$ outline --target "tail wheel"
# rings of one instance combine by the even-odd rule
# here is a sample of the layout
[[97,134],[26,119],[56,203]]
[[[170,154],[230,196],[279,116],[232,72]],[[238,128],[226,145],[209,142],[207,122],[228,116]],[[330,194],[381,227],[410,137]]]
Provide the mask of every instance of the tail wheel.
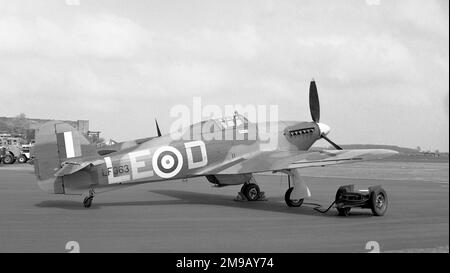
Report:
[[388,203],[388,199],[387,194],[384,189],[379,189],[381,190],[376,191],[371,194],[370,200],[370,204],[372,212],[375,216],[380,216],[384,215],[387,209]]
[[255,201],[259,199],[260,193],[260,189],[258,185],[253,183],[249,183],[251,184],[245,185],[245,183],[242,189],[245,196],[249,201]]
[[26,163],[28,159],[27,158],[25,155],[21,155],[18,159],[18,162],[21,163]]
[[7,154],[3,159],[3,163],[6,164],[13,164],[14,162],[15,161],[13,156],[9,154]]
[[292,200],[290,197],[293,190],[293,187],[292,187],[288,189],[285,194],[285,201],[287,205],[287,206],[292,207],[300,207],[303,203],[304,199]]
[[91,206],[93,198],[93,196],[87,196],[89,197],[85,197],[83,201],[83,204],[85,208],[89,208]]

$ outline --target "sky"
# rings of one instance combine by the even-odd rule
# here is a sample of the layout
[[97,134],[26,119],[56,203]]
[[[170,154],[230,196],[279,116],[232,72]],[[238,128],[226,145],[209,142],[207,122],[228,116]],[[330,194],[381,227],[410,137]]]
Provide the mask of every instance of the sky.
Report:
[[309,82],[313,77],[317,83],[321,105],[321,121],[333,128],[328,137],[341,144],[385,144],[444,151],[449,151],[449,1],[398,0],[282,1],[261,0],[251,1],[216,0],[196,1],[41,0],[0,0],[0,116],[14,116],[24,112],[28,117],[73,120],[90,119],[90,129],[101,131],[101,136],[119,141],[155,135],[154,118],[158,119],[162,131],[168,131],[174,121],[169,110],[179,104],[193,107],[193,97],[200,97],[203,105],[278,105],[279,120],[310,120],[308,97]]

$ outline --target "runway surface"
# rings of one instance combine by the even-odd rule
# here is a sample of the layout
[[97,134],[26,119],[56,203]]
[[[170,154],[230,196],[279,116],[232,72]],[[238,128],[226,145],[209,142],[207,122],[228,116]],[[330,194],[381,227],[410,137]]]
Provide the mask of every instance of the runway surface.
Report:
[[84,209],[79,196],[50,195],[40,191],[35,181],[31,165],[0,166],[0,252],[66,252],[65,248],[67,241],[78,241],[81,252],[366,252],[365,246],[368,241],[377,241],[381,251],[448,251],[449,237],[449,163],[378,162],[356,164],[306,169],[302,171],[313,195],[307,202],[318,202],[327,206],[333,201],[335,193],[340,185],[355,184],[363,188],[372,185],[383,185],[389,196],[389,206],[387,214],[382,217],[374,217],[369,210],[353,210],[349,217],[339,217],[334,209],[326,214],[317,213],[310,204],[297,208],[287,208],[283,199],[287,184],[286,176],[279,175],[257,175],[256,179],[269,201],[251,202],[237,202],[233,200],[241,186],[215,188],[203,178],[190,179],[186,182],[172,181],[140,185],[96,196],[92,208]]

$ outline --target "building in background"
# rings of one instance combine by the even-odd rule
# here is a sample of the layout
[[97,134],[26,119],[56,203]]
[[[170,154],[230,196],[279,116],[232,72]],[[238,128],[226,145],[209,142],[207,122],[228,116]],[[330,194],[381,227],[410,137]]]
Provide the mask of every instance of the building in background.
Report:
[[87,137],[91,143],[98,144],[96,143],[102,142],[102,139],[100,137],[100,131],[88,131],[86,137],[87,135]]
[[[87,120],[77,120],[76,123],[76,125],[72,124],[71,125],[84,135],[87,136],[88,136],[89,132],[89,121]],[[70,124],[69,120],[68,122],[67,120],[66,122]]]
[[[15,117],[0,117],[0,146],[4,146],[26,144],[33,143],[35,138],[36,131],[40,126],[52,119],[41,119],[27,118],[23,113]],[[74,121],[66,120],[62,120],[62,122],[69,124],[77,130],[82,134],[88,138],[91,143],[96,143],[101,140],[99,131],[89,131],[89,120],[78,120]]]
[[0,147],[6,147],[11,145],[15,146],[23,144],[25,144],[26,141],[24,139],[21,135],[14,135],[7,133],[1,133],[0,136]]

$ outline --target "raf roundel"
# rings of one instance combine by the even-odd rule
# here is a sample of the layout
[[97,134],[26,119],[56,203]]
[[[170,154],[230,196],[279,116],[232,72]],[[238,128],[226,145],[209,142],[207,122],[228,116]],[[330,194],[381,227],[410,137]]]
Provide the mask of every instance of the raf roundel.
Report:
[[183,159],[182,155],[179,150],[173,147],[169,146],[164,146],[157,149],[154,154],[152,159],[152,163],[153,167],[155,173],[162,178],[171,178],[177,175],[180,171],[183,165]]

